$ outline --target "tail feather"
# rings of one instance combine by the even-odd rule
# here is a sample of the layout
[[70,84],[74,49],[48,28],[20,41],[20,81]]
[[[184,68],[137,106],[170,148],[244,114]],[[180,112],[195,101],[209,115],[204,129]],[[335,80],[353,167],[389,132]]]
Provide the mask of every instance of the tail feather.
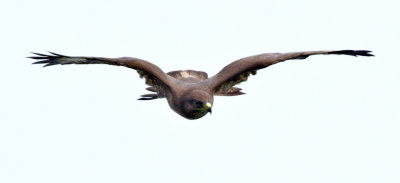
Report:
[[159,98],[160,97],[156,94],[145,94],[140,96],[142,97],[137,100],[151,100]]
[[233,87],[232,89],[226,92],[222,91],[221,91],[217,93],[215,93],[215,95],[220,96],[234,96],[246,94],[247,93],[241,92],[242,89],[237,87]]
[[158,92],[158,90],[154,87],[149,87],[145,89],[152,92]]

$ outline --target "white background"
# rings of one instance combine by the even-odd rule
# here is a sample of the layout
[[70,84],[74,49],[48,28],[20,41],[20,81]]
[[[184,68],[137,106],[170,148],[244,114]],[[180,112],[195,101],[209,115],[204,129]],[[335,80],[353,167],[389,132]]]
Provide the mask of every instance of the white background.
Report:
[[[39,183],[136,182],[140,183],[157,182],[189,183],[222,182],[300,182],[309,183],[400,182],[400,102],[399,45],[399,2],[394,0],[340,0],[322,1],[312,0],[292,1],[288,0],[266,1],[181,1],[177,0],[165,1],[83,1],[79,0],[57,1],[13,1],[1,0],[0,5],[0,48],[1,52],[0,81],[0,183]],[[370,49],[377,57],[314,56],[304,60],[290,61],[269,67],[239,86],[248,94],[236,97],[215,97],[213,114],[194,121],[186,120],[170,110],[166,100],[138,101],[139,95],[146,93],[144,83],[134,70],[106,65],[79,65],[42,68],[38,65],[31,65],[30,52],[42,52],[49,51],[69,55],[116,57],[129,56],[141,58],[157,64],[165,71],[184,69],[204,70],[212,75],[234,60],[259,53],[322,50],[328,49]]]

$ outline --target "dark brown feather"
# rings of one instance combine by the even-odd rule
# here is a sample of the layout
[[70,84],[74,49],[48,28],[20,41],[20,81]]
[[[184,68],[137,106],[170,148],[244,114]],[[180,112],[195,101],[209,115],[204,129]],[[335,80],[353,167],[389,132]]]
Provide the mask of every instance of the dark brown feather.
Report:
[[212,89],[217,93],[227,93],[232,90],[233,86],[238,84],[247,80],[248,76],[258,70],[283,61],[294,59],[304,59],[312,55],[325,54],[339,54],[355,56],[374,56],[367,50],[339,50],[337,51],[313,51],[303,52],[281,53],[269,53],[252,56],[240,59],[231,63],[226,66],[218,73],[212,77],[206,80],[211,89]]
[[[136,58],[127,57],[115,58],[91,57],[72,56],[67,56],[50,52],[48,54],[32,53],[36,55],[36,56],[27,57],[38,60],[32,64],[45,64],[44,67],[55,65],[78,64],[106,64],[110,65],[123,66],[137,70],[141,78],[145,78],[145,83],[153,87],[157,93],[156,95],[158,97],[165,97],[166,93],[169,92],[174,85],[169,76],[163,72],[160,68],[153,64],[149,62]],[[145,96],[149,98],[153,99],[156,96]]]

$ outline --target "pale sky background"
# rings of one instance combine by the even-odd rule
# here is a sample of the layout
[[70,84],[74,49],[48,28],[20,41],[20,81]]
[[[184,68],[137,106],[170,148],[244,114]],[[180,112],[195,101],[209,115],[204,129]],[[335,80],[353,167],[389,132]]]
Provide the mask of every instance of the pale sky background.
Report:
[[[400,3],[394,0],[342,0],[320,1],[315,0],[239,1],[181,1],[177,0],[163,1],[83,1],[79,0],[57,1],[44,0],[26,1],[0,0],[0,48],[1,52],[0,83],[0,183],[86,183],[90,182],[147,183],[169,182],[174,183],[238,183],[242,182],[305,183],[376,183],[400,183],[400,62],[398,57],[400,36]],[[269,67],[240,85],[248,95],[233,97],[215,97],[213,114],[194,121],[184,119],[170,109],[165,99],[150,101],[135,100],[145,92],[145,85],[134,70],[104,65],[91,65],[57,66],[45,68],[31,64],[30,53],[49,51],[69,55],[116,57],[133,56],[155,63],[165,71],[184,69],[204,70],[212,75],[234,60],[259,53],[322,50],[328,49],[371,49],[377,57],[314,56],[302,61],[290,61]]]

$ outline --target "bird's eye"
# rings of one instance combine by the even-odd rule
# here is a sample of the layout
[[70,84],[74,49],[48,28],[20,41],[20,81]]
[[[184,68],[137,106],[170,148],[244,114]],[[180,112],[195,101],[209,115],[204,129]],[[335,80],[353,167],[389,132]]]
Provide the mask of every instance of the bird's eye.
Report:
[[203,102],[194,100],[193,103],[193,105],[197,108],[202,108],[203,104]]

